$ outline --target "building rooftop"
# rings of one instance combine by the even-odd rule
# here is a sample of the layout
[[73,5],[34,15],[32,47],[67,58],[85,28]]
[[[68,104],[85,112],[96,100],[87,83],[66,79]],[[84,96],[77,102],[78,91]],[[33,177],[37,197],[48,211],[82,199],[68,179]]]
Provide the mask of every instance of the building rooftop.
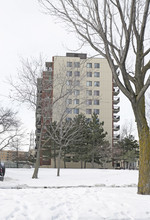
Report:
[[66,57],[79,57],[81,59],[86,59],[87,58],[87,54],[83,53],[66,53]]

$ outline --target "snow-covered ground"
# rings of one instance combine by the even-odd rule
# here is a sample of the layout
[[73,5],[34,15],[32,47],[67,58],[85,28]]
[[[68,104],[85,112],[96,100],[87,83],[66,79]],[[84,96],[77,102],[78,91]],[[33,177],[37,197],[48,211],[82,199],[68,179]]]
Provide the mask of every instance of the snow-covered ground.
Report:
[[138,171],[128,170],[112,170],[90,169],[61,169],[61,177],[56,177],[56,169],[40,169],[39,174],[39,179],[32,179],[33,169],[6,169],[5,181],[0,182],[0,219],[3,220],[105,220],[150,220],[150,196],[143,196],[137,194]]

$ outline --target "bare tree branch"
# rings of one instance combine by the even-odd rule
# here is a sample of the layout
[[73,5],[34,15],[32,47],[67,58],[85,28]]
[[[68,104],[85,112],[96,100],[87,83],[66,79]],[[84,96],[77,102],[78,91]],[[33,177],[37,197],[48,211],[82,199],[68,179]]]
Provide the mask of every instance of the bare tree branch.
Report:
[[33,109],[34,110],[35,110],[36,102],[37,82],[37,78],[40,77],[43,70],[44,69],[45,59],[42,55],[41,56],[40,54],[38,59],[36,58],[25,59],[21,58],[21,66],[19,70],[18,68],[18,73],[17,78],[16,80],[12,79],[13,78],[8,79],[8,83],[11,85],[12,89],[11,88],[10,98],[12,101],[16,101],[19,103],[26,104],[28,107]]
[[7,147],[11,147],[11,143],[12,143],[14,138],[17,137],[15,138],[22,136],[22,134],[20,130],[20,123],[16,116],[17,113],[15,113],[10,109],[8,109],[0,108],[0,150],[2,150]]

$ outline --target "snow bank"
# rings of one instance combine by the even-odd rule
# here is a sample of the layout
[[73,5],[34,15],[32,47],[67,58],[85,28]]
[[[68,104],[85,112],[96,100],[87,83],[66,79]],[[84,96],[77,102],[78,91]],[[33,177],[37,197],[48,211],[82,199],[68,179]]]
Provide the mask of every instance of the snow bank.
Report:
[[6,176],[4,182],[0,182],[0,193],[1,197],[0,204],[1,210],[0,219],[5,220],[75,220],[138,220],[150,220],[150,196],[146,196],[138,195],[136,186],[138,178],[138,171],[129,170],[111,170],[89,169],[85,170],[69,169],[61,169],[61,177],[56,177],[56,169],[40,169],[39,174],[39,179],[31,179],[33,171],[33,169],[6,169]]

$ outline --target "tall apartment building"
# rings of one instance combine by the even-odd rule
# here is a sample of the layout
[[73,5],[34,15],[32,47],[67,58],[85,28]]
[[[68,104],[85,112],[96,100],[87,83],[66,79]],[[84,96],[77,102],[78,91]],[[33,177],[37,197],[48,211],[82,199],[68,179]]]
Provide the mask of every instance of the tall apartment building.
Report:
[[[54,56],[51,62],[46,62],[46,69],[43,73],[42,77],[38,79],[37,109],[36,112],[36,138],[37,146],[40,137],[41,129],[42,125],[48,123],[52,121],[59,121],[62,117],[66,120],[70,120],[76,116],[76,115],[81,113],[85,114],[86,118],[90,120],[92,113],[96,113],[98,116],[100,122],[104,121],[104,130],[108,133],[107,138],[112,147],[114,142],[118,140],[119,136],[119,131],[120,127],[117,123],[119,122],[120,118],[119,114],[120,108],[118,105],[120,100],[118,96],[119,92],[118,88],[113,81],[111,70],[106,59],[102,58],[93,57],[88,59],[87,54],[73,53],[67,53],[66,56]],[[45,163],[41,156],[41,164],[48,164],[51,162],[45,160]]]

